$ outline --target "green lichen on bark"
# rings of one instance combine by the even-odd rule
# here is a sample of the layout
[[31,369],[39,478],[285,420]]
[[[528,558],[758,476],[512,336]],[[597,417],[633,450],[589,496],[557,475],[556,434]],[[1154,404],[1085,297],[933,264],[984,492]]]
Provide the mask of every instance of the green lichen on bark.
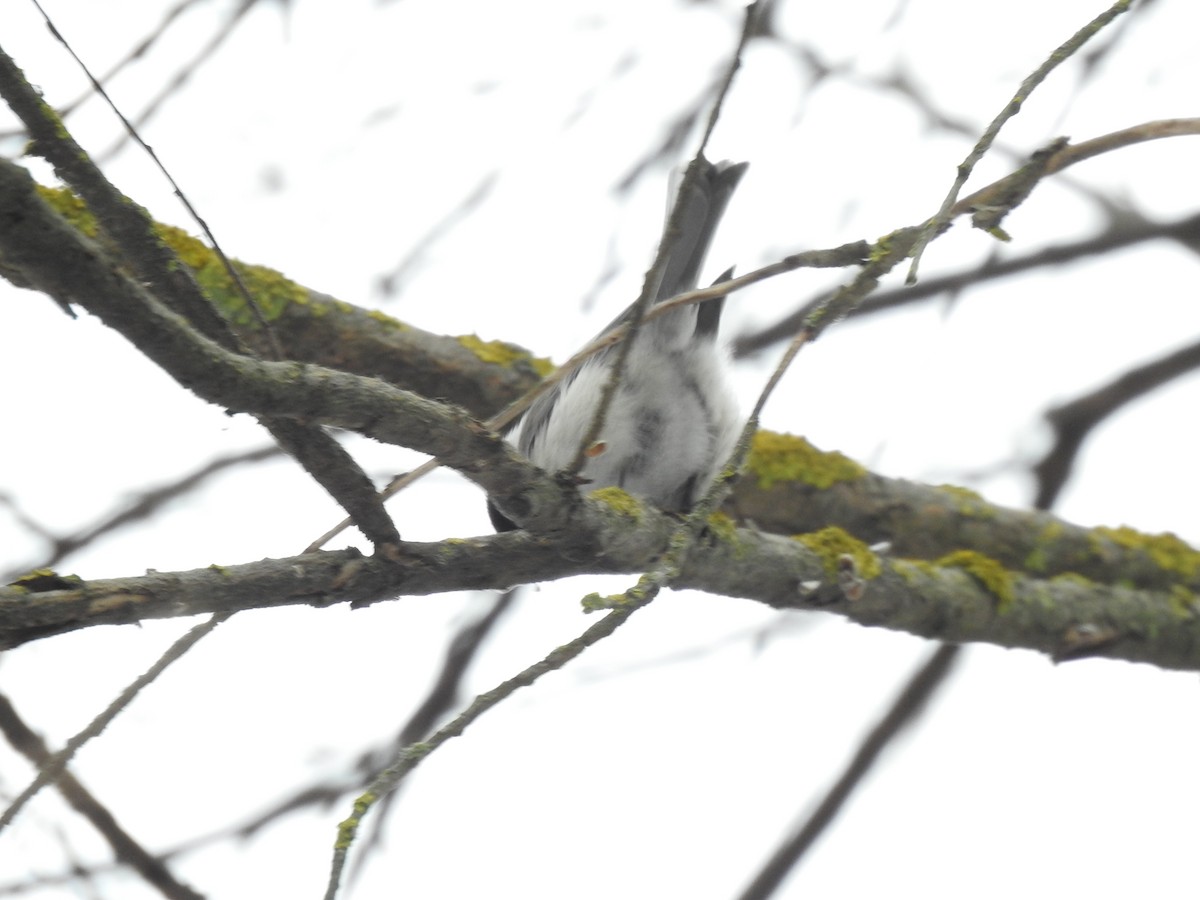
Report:
[[[193,272],[197,282],[211,300],[222,309],[235,327],[252,329],[258,324],[258,319],[218,254],[198,239],[179,228],[156,223],[155,228],[159,236]],[[265,321],[270,322],[280,318],[292,304],[309,305],[310,292],[276,270],[267,267],[230,260]]]
[[934,567],[961,569],[968,574],[996,599],[998,612],[1004,612],[1012,603],[1015,597],[1012,574],[997,561],[981,553],[960,549],[933,562]]
[[[156,223],[154,227],[158,236],[193,273],[198,283],[212,301],[223,310],[234,326],[251,329],[257,326],[258,320],[219,255],[200,240],[177,227]],[[273,268],[230,260],[264,319],[269,322],[278,318],[293,304],[304,304],[317,314],[328,311],[324,305],[310,302],[311,293]],[[38,185],[37,190],[42,199],[80,232],[90,238],[100,237],[100,230],[97,221],[82,199],[70,190]]]
[[980,519],[994,519],[996,514],[995,508],[991,505],[979,494],[971,489],[955,485],[937,485],[936,490],[952,499],[955,511],[960,515]]
[[95,238],[98,233],[98,225],[97,221],[82,199],[69,190],[62,188],[51,188],[38,184],[36,189],[41,198],[60,215],[69,222],[81,233],[90,238]]
[[1190,580],[1200,572],[1200,553],[1174,534],[1168,533],[1153,535],[1145,534],[1125,525],[1116,528],[1098,527],[1093,530],[1093,551],[1099,556],[1103,556],[1104,548],[1102,542],[1107,540],[1122,548],[1143,553],[1159,568],[1165,572]]
[[843,529],[832,526],[807,534],[793,535],[793,539],[801,543],[820,557],[826,574],[832,580],[838,577],[840,558],[847,556],[854,560],[856,573],[864,579],[873,579],[881,575],[882,569],[878,558],[865,543],[855,538]]
[[528,365],[543,378],[556,368],[548,359],[534,356],[519,346],[499,340],[485,341],[474,334],[458,336],[458,342],[483,362],[508,367],[523,363]]
[[803,438],[791,434],[760,431],[754,435],[745,470],[756,477],[759,488],[766,490],[778,482],[794,481],[825,489],[837,483],[854,481],[866,476],[866,469],[856,462],[839,453],[818,450]]
[[602,503],[620,514],[637,521],[641,520],[644,510],[642,503],[635,497],[619,487],[613,486],[606,486],[590,492],[589,497]]
[[722,512],[716,511],[709,516],[706,523],[707,530],[721,541],[731,542],[736,538],[737,524],[731,517]]

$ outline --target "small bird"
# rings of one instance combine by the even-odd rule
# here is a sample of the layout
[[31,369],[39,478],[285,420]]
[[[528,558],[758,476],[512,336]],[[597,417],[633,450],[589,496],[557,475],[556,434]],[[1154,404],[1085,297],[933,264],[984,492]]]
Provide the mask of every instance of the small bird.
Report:
[[[573,464],[583,449],[583,465],[577,476],[582,491],[615,485],[667,511],[686,513],[700,499],[733,450],[741,425],[736,402],[727,380],[724,354],[717,341],[724,297],[682,307],[644,324],[633,339],[620,380],[595,443],[582,449],[617,354],[616,345],[600,351],[533,404],[508,437],[521,453],[547,472],[558,472]],[[727,162],[714,164],[700,157],[699,177],[685,182],[676,197],[678,232],[652,303],[657,304],[695,288],[715,230],[748,164]],[[488,500],[489,515],[498,532],[517,527]],[[601,336],[632,319],[632,305],[601,332]]]

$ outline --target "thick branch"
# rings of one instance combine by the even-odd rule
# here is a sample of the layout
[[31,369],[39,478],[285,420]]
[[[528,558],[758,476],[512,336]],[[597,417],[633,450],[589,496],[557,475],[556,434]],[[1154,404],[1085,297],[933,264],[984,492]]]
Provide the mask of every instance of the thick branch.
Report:
[[1200,553],[1173,534],[1147,535],[1128,528],[1080,527],[1042,511],[1013,509],[989,503],[976,493],[956,486],[935,486],[872,474],[838,453],[823,453],[797,437],[759,432],[746,470],[724,509],[730,516],[768,532],[789,535],[835,526],[870,544],[888,542],[891,554],[902,558],[932,560],[964,550],[986,555],[1005,568],[1040,578],[1068,575],[1107,585],[1126,584],[1157,591],[1182,588],[1200,595]]
[[[958,553],[933,564],[879,557],[846,537],[831,550],[820,535],[796,540],[739,529],[719,537],[712,533],[690,556],[674,584],[757,601],[778,608],[824,610],[861,622],[955,643],[979,641],[1041,651],[1060,659],[1091,655],[1152,663],[1165,668],[1200,670],[1200,622],[1183,601],[1187,589],[1154,591],[1102,586],[1074,576],[1043,580],[1014,575],[978,554]],[[513,583],[593,573],[631,573],[649,570],[677,524],[668,517],[646,509],[635,519],[594,502],[585,504],[569,546],[519,532],[433,544],[401,543],[393,559],[362,557],[353,551],[328,552],[234,566],[66,584],[60,578],[0,589],[0,646],[11,647],[45,636],[97,625],[283,605],[368,604],[397,597],[467,589],[503,588]]]

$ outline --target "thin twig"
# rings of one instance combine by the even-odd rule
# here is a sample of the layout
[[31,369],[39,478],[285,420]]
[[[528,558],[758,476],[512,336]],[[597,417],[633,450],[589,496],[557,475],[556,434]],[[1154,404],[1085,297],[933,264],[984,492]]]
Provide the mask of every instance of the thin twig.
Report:
[[776,890],[837,816],[841,808],[885,749],[903,729],[923,712],[931,696],[946,679],[960,655],[960,645],[944,644],[937,648],[925,663],[915,672],[904,689],[864,740],[842,774],[826,793],[818,807],[795,832],[774,853],[743,892],[739,896],[739,900],[767,900]]
[[1078,453],[1093,429],[1120,409],[1171,381],[1200,369],[1200,342],[1193,343],[1145,365],[1130,369],[1111,381],[1078,398],[1048,411],[1045,417],[1055,433],[1055,443],[1033,469],[1037,482],[1036,504],[1038,508],[1048,508],[1053,504],[1072,473]]
[[[904,690],[860,746],[843,773],[827,792],[819,806],[797,831],[778,848],[740,896],[740,900],[767,900],[835,819],[843,804],[862,782],[885,748],[890,745],[905,725],[920,715],[933,692],[942,684],[960,653],[959,645],[942,644],[913,676]],[[958,192],[974,165],[985,152],[1004,122],[1019,109],[1020,101],[1054,66],[1046,64],[1026,80],[1009,108],[994,121],[969,157],[959,168],[959,176],[938,213],[919,234],[911,250],[913,261],[909,276],[910,283],[915,280],[920,253],[929,240],[936,236],[950,219]],[[790,345],[785,359],[792,357],[830,308],[839,316],[849,312],[865,295],[843,288],[811,312],[805,319],[806,324]],[[878,280],[867,274],[874,262],[856,279],[870,290]],[[1102,26],[1093,22],[1091,31],[1083,30],[1073,38],[1077,46]],[[843,310],[837,309],[843,294],[848,294],[852,305]],[[1059,52],[1068,51],[1061,58],[1066,58],[1072,50],[1067,43]],[[1055,65],[1060,60],[1057,53],[1051,58]],[[1046,171],[1044,164],[1039,175]]]
[[231,11],[218,29],[192,57],[180,65],[174,75],[165,81],[160,89],[146,104],[133,120],[134,131],[128,131],[98,157],[106,162],[118,153],[130,137],[141,143],[136,130],[144,127],[161,108],[166,101],[184,86],[203,63],[207,62],[234,32],[238,24],[260,0],[241,0],[240,5]]
[[[148,145],[110,97],[101,83],[92,73],[58,29],[37,0],[31,0],[42,15],[50,32],[62,45],[80,67],[98,95],[102,97],[122,124],[128,134],[143,150],[157,167],[189,214],[202,230],[222,265],[255,318],[262,332],[266,335],[274,359],[280,360],[285,357],[272,328],[258,304],[245,285],[240,274],[226,255],[207,223],[190,201],[152,148]],[[248,8],[248,4],[244,3],[242,8]]]
[[86,742],[99,735],[117,715],[125,709],[142,690],[150,684],[168,667],[180,658],[200,640],[229,618],[234,613],[217,613],[205,622],[194,627],[176,641],[157,659],[153,665],[131,683],[98,715],[86,727],[69,739],[62,749],[41,761],[36,777],[14,800],[0,816],[0,832],[10,823],[25,804],[43,787],[61,778],[70,760]]
[[[168,484],[143,491],[127,503],[122,509],[107,516],[102,520],[73,534],[57,536],[23,516],[25,524],[50,543],[52,548],[49,555],[38,563],[17,567],[15,571],[0,576],[0,581],[10,581],[22,573],[37,568],[53,568],[70,555],[111,532],[145,520],[161,510],[163,506],[206,484],[210,478],[228,468],[278,457],[283,453],[278,446],[267,446],[253,450],[232,454],[212,460],[193,472]],[[5,496],[0,496],[0,502],[12,503]]]
[[1118,0],[1110,8],[1087,24],[1049,55],[1043,63],[1021,83],[1016,92],[1005,107],[992,121],[966,158],[958,166],[955,179],[939,210],[925,225],[911,252],[912,260],[906,280],[910,284],[916,281],[920,258],[926,246],[947,225],[959,193],[969,178],[975,166],[988,151],[1004,124],[1017,113],[1036,87],[1056,68],[1118,16],[1127,11],[1133,0]]
[[[138,872],[147,883],[171,900],[203,900],[202,896],[175,878],[162,861],[139,844],[116,820],[112,813],[69,773],[59,773],[59,789],[70,805],[93,825],[109,844],[117,858]],[[52,768],[62,753],[52,754],[38,735],[24,723],[7,697],[0,695],[0,730],[11,745],[42,771]]]
[[[441,667],[426,697],[411,714],[388,749],[386,760],[393,760],[402,749],[424,739],[449,710],[459,702],[465,676],[487,639],[517,599],[523,587],[519,585],[494,596],[486,613],[461,626],[447,646]],[[351,881],[360,872],[370,851],[381,846],[384,824],[399,795],[399,790],[394,790],[385,796],[373,821],[371,834],[366,838],[351,876]],[[374,753],[365,761],[372,777],[377,774],[379,755]]]
[[[993,257],[976,268],[923,278],[917,284],[876,291],[846,315],[850,319],[895,309],[942,296],[954,297],[980,284],[1041,268],[1051,267],[1138,244],[1163,239],[1174,240],[1186,246],[1200,246],[1200,214],[1194,214],[1165,224],[1140,219],[1130,222],[1123,217],[1098,234],[1076,241],[1048,246],[1023,256]],[[783,318],[756,331],[739,335],[732,341],[732,352],[735,359],[753,355],[794,334],[810,314],[822,304],[830,293],[826,292],[810,299]]]
[[379,775],[355,802],[352,815],[340,823],[325,899],[332,900],[336,897],[347,856],[363,818],[385,795],[394,790],[427,756],[452,738],[460,736],[469,725],[520,689],[532,685],[544,674],[561,668],[596,643],[612,634],[640,607],[631,605],[610,612],[569,643],[560,646],[545,657],[489,691],[477,696],[465,710],[436,732],[426,741],[412,744],[402,749],[393,763]]

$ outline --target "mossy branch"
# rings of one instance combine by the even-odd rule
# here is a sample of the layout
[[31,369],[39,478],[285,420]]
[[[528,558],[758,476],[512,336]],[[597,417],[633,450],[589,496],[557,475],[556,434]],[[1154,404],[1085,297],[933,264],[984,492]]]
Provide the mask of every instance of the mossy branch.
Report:
[[1080,527],[1041,511],[1013,509],[993,504],[969,489],[950,485],[937,486],[876,475],[839,453],[819,450],[800,437],[761,431],[756,437],[746,471],[724,510],[728,516],[769,532],[786,535],[836,526],[871,544],[888,542],[892,556],[933,561],[963,550],[984,554],[1009,570],[1040,578],[1070,575],[1098,583],[1167,591],[1182,588],[1200,595],[1200,552],[1173,534],[1149,535],[1127,527]]
[[[532,387],[553,368],[552,364],[514,345],[494,340],[483,340],[473,334],[450,336],[431,333],[378,311],[364,308],[298,284],[273,268],[233,260],[233,264],[248,287],[287,358],[383,379],[396,386],[426,396],[445,398],[481,418],[491,414]],[[244,300],[215,253],[197,238],[176,227],[159,223],[154,228],[165,244],[176,253],[246,345],[261,352],[266,345],[259,319],[247,310]],[[71,190],[37,185],[37,192],[54,211],[86,238],[103,241],[94,217],[85,204]],[[3,274],[21,286],[29,286],[28,278],[9,270]],[[54,300],[67,305],[72,298],[55,295]]]
[[[1164,668],[1200,671],[1200,619],[1185,580],[1156,590],[1098,584],[1078,574],[1037,579],[1008,569],[983,553],[961,550],[934,561],[907,560],[881,554],[834,528],[801,541],[742,528],[707,532],[672,584],[748,599],[781,609],[808,609],[835,613],[865,625],[884,627],[953,643],[978,642],[1037,650],[1060,660],[1088,655],[1152,663]],[[285,559],[91,582],[44,573],[0,590],[0,647],[11,647],[46,636],[98,625],[290,605],[366,604],[454,590],[500,588],[513,582],[543,580],[578,574],[645,572],[678,526],[670,517],[646,508],[637,520],[601,502],[582,503],[569,538],[558,541],[521,532],[432,543],[401,543],[393,557],[363,557],[353,551],[322,552]]]

